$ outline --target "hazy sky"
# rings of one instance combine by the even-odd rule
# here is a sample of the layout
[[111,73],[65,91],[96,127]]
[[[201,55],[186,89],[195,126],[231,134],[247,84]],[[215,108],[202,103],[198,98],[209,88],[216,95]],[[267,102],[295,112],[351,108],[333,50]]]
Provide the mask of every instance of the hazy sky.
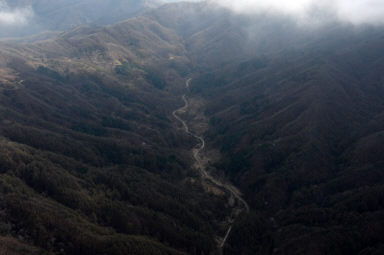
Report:
[[0,0],[0,25],[21,25],[27,23],[29,18],[33,17],[33,12],[31,8],[27,7],[16,9],[11,10],[6,3],[2,0]]
[[328,17],[332,16],[346,22],[357,24],[367,23],[372,24],[384,24],[384,0],[235,0],[211,0],[239,12],[247,12],[247,13],[268,11],[269,12],[278,12],[295,16],[299,19],[309,21],[313,19],[319,18],[319,16]]

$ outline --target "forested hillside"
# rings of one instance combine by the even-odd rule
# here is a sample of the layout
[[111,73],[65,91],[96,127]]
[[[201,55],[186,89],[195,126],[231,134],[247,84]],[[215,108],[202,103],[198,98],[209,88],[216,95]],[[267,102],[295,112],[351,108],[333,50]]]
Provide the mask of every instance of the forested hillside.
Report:
[[[1,108],[1,149],[0,158],[1,180],[1,231],[5,248],[17,243],[31,244],[51,253],[80,254],[194,254],[207,253],[214,249],[213,230],[217,216],[224,212],[222,198],[209,195],[198,185],[187,180],[196,176],[189,165],[190,159],[187,151],[193,143],[174,127],[170,114],[180,103],[174,93],[184,85],[184,75],[188,72],[190,64],[179,38],[174,32],[161,26],[148,18],[142,17],[105,29],[76,29],[53,40],[24,45],[2,45]],[[36,248],[25,248],[33,253]]]
[[[182,106],[182,95],[190,108],[181,114],[193,131],[205,138],[206,144],[203,152],[212,175],[224,182],[231,182],[243,193],[243,197],[250,207],[250,212],[239,212],[223,248],[223,254],[381,254],[384,243],[384,183],[382,149],[384,121],[384,29],[379,26],[355,26],[337,23],[311,28],[298,26],[291,18],[274,15],[245,16],[205,2],[168,4],[111,26],[80,26],[59,34],[54,38],[26,43],[2,42],[0,49],[0,253],[13,254],[216,254],[218,240],[232,224],[230,204],[236,203],[214,185],[206,184],[196,171],[191,150],[197,146],[196,138],[183,131],[172,113]],[[78,6],[68,5],[79,18],[80,24],[94,23],[105,24],[121,18],[116,13],[123,9],[116,4],[109,18],[88,11],[92,23],[80,13],[89,6],[85,3]],[[50,25],[58,29],[57,24],[66,24],[59,14],[37,6],[41,12],[59,18]]]
[[[252,214],[239,221],[229,240],[227,254],[284,254],[374,254],[382,250],[383,223],[383,165],[381,135],[383,127],[384,91],[382,71],[384,67],[383,30],[375,28],[363,31],[348,27],[340,27],[332,31],[318,31],[328,38],[326,45],[321,38],[299,48],[294,47],[270,54],[257,54],[248,60],[201,74],[192,85],[196,94],[206,98],[206,115],[210,118],[211,129],[206,135],[224,156],[215,168],[224,170],[245,193],[245,198],[254,210]],[[278,40],[285,40],[283,35]]]

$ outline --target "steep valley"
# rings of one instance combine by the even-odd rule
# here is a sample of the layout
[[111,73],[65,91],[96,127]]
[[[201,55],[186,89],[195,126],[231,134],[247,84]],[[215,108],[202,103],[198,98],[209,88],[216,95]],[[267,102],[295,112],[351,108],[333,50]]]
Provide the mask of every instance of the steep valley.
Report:
[[[199,143],[190,151],[195,161],[194,167],[198,172],[200,178],[193,181],[202,182],[202,185],[206,191],[219,196],[228,196],[228,201],[227,206],[231,208],[231,211],[226,220],[222,225],[226,228],[225,235],[222,237],[218,236],[216,239],[219,252],[221,254],[229,235],[230,236],[233,224],[241,213],[249,213],[250,209],[246,201],[242,197],[242,195],[236,187],[226,181],[221,180],[217,177],[212,175],[210,168],[212,159],[205,153],[206,149],[206,143],[204,137],[198,135],[192,131],[189,124],[187,124],[187,120],[184,120],[178,115],[185,114],[192,111],[194,107],[191,107],[190,100],[187,95],[190,90],[190,85],[192,78],[186,79],[186,93],[181,97],[185,104],[180,108],[174,111],[172,114],[181,124],[186,134],[194,138]],[[200,125],[205,123],[200,120],[193,120],[193,123]],[[196,117],[196,113],[191,116]]]
[[[107,26],[80,26],[41,40],[4,41],[0,43],[0,254],[225,254],[381,254],[384,250],[384,176],[383,172],[384,90],[384,29],[379,26],[354,26],[336,23],[310,29],[301,27],[288,17],[269,15],[244,16],[209,2],[170,4],[132,15],[129,19]],[[106,18],[102,25],[113,23]]]

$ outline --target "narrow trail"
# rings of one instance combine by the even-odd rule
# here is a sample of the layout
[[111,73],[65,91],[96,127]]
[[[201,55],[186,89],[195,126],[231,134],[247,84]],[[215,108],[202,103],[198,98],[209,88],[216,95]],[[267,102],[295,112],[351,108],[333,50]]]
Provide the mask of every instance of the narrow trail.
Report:
[[[203,137],[199,136],[191,131],[185,120],[178,116],[178,114],[186,112],[189,107],[189,101],[188,103],[187,93],[182,96],[183,103],[184,101],[184,106],[172,112],[172,114],[178,121],[182,123],[183,128],[186,133],[191,136],[200,141],[192,151],[193,158],[195,159],[200,176],[204,180],[208,180],[216,186],[226,191],[238,201],[240,202],[241,206],[241,210],[244,210],[248,213],[250,210],[248,205],[246,201],[242,198],[239,190],[231,184],[223,182],[209,174],[206,169],[200,156],[200,154],[205,148],[206,143]],[[220,251],[224,246],[231,232],[233,224],[237,216],[238,215],[231,216],[230,225],[227,231],[225,236],[218,241],[218,247]],[[192,81],[192,77],[186,80],[186,89],[189,93],[190,82]]]

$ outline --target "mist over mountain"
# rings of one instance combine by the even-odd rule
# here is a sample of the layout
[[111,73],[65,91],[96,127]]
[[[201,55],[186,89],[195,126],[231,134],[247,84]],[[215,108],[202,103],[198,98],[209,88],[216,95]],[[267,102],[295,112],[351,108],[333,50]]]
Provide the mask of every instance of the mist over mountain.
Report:
[[3,0],[0,3],[0,26],[1,28],[0,37],[17,37],[39,33],[46,31],[66,30],[83,25],[106,25],[115,23],[135,16],[151,8],[153,8],[165,3],[160,0],[123,0],[119,1],[115,0],[98,0],[94,1],[88,0],[69,0],[47,1],[42,0],[12,1]]
[[[165,3],[157,1],[42,1],[25,0],[3,2],[0,6],[0,25],[4,36],[29,36],[25,39],[7,39],[0,44],[0,254],[287,254],[383,254],[384,248],[384,163],[383,157],[384,105],[384,28],[381,24],[382,3],[374,1],[337,1],[316,3],[312,1],[202,1]],[[46,29],[52,32],[37,35]]]
[[230,9],[238,13],[256,14],[261,13],[276,13],[282,15],[287,15],[292,16],[303,25],[309,25],[325,23],[335,21],[350,23],[356,25],[367,24],[376,25],[380,25],[384,24],[383,11],[384,13],[384,3],[379,0],[372,0],[368,1],[362,0],[355,0],[351,1],[345,0],[336,0],[331,1],[327,0],[322,1],[308,0],[293,0],[289,1],[271,0],[263,0],[259,1],[247,0],[232,1],[224,0],[211,0],[216,4],[218,4]]

